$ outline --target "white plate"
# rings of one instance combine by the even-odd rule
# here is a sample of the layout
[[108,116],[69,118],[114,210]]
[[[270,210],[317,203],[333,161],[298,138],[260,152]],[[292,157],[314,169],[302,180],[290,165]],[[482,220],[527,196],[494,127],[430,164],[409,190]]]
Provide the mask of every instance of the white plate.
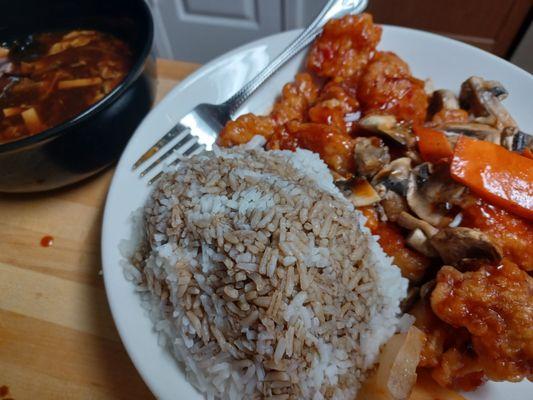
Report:
[[[121,239],[130,237],[129,214],[142,206],[150,191],[145,182],[141,180],[131,170],[131,166],[138,157],[188,111],[201,102],[217,103],[225,100],[256,74],[296,36],[297,32],[291,31],[265,38],[241,47],[218,58],[198,70],[178,85],[148,114],[131,139],[119,162],[108,194],[103,223],[102,244],[102,256],[104,277],[107,294],[113,316],[123,342],[133,362],[152,391],[159,399],[202,399],[201,395],[186,381],[178,365],[166,350],[157,345],[157,337],[148,318],[142,309],[132,284],[126,281],[119,264],[120,256],[118,245]],[[501,81],[511,94],[504,103],[524,131],[533,133],[533,117],[531,95],[533,91],[533,80],[531,75],[511,64],[476,48],[436,35],[404,28],[385,26],[380,49],[393,51],[409,63],[414,76],[424,79],[431,76],[437,88],[447,88],[458,91],[461,82],[472,74]],[[285,83],[291,81],[302,63],[304,53],[289,63],[262,87],[259,92],[243,106],[242,112],[252,111],[258,113],[267,111]],[[471,399],[524,399],[532,394],[533,383],[523,382],[518,384],[504,383],[489,383],[477,392],[466,396]]]

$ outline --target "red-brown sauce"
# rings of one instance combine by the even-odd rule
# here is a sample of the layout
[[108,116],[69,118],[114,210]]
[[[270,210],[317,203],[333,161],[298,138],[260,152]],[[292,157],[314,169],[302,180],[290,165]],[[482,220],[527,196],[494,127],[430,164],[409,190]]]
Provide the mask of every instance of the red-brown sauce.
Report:
[[0,143],[12,141],[35,134],[59,124],[79,114],[111,92],[124,78],[131,64],[131,51],[126,43],[108,34],[96,31],[78,31],[42,33],[17,40],[0,44]]
[[43,247],[51,247],[53,244],[54,239],[53,237],[49,235],[46,235],[41,238],[40,245]]
[[488,235],[501,249],[506,257],[523,269],[527,271],[533,271],[533,223],[479,199],[478,198],[463,207],[463,217],[462,226],[476,228]]

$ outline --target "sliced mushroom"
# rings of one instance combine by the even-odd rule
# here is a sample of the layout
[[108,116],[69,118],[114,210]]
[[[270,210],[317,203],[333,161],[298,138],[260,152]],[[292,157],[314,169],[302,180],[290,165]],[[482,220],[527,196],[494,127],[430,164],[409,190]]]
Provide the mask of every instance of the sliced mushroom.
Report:
[[423,284],[420,288],[419,294],[422,299],[427,298],[431,295],[431,293],[435,287],[436,285],[436,281],[437,280],[433,279]]
[[494,263],[500,262],[502,258],[501,250],[491,241],[489,237],[480,231],[475,229],[461,227],[451,228],[447,227],[442,229],[436,234],[430,238],[430,242],[445,263],[456,266],[465,260],[478,259],[487,260]]
[[427,78],[424,82],[424,91],[428,97],[432,96],[432,95],[435,90],[435,86],[433,81],[431,78]]
[[430,177],[434,173],[434,169],[433,165],[429,162],[425,162],[418,165],[413,169],[413,173],[415,174],[417,184],[420,185],[424,184],[429,181]]
[[497,120],[493,115],[488,115],[490,116],[479,116],[472,118],[472,122],[477,124],[488,125],[492,127],[496,127],[498,125],[498,121]]
[[435,257],[439,255],[432,246],[429,239],[426,235],[421,229],[417,228],[412,231],[406,238],[406,243],[411,247],[427,257]]
[[420,289],[418,286],[410,286],[407,291],[407,294],[405,298],[401,301],[400,305],[400,309],[404,312],[408,312],[414,305],[421,295],[419,293]]
[[354,153],[357,175],[363,177],[370,179],[386,165],[390,162],[390,156],[388,147],[384,145],[381,139],[374,137],[359,137],[355,139]]
[[348,198],[356,207],[367,206],[379,202],[381,199],[370,183],[365,179],[355,181],[351,189],[351,193]]
[[449,224],[448,226],[451,227],[456,227],[460,225],[463,219],[463,214],[459,212],[460,213],[457,213],[453,219]]
[[[468,123],[449,123],[438,125],[436,128],[445,132],[449,140],[454,143],[460,134],[501,145],[511,151],[521,152],[526,148],[533,148],[533,136],[521,131],[515,126],[511,126],[507,127],[502,130],[497,129],[486,123],[470,122]],[[495,118],[491,117],[481,117],[475,119],[479,122],[482,118],[490,120]]]
[[377,191],[383,198],[387,190],[391,190],[403,196],[407,194],[409,177],[411,172],[411,159],[407,157],[403,157],[395,160],[388,164],[377,173],[372,180],[372,184]]
[[449,172],[446,167],[438,167],[435,172],[432,172],[428,163],[423,163],[414,168],[408,180],[408,188],[406,196],[407,202],[412,211],[420,218],[434,226],[441,227],[446,226],[453,220],[448,216],[450,207],[459,201],[466,187],[458,184],[449,177]]
[[508,97],[508,92],[502,84],[501,82],[493,80],[484,80],[483,83],[483,88],[486,90],[490,91],[494,96],[498,98],[498,100],[502,101]]
[[387,190],[381,199],[381,205],[385,214],[390,221],[395,222],[398,218],[401,213],[408,211],[408,205],[404,197],[395,192],[391,190]]
[[501,144],[501,131],[489,125],[475,122],[469,122],[467,123],[448,123],[437,126],[437,129],[444,131],[448,138],[454,141],[461,134],[481,140],[488,141],[498,144]]
[[430,101],[428,112],[431,114],[435,114],[443,110],[448,110],[459,109],[459,102],[457,97],[452,91],[445,89],[442,89],[434,91]]
[[398,217],[396,222],[401,226],[407,229],[412,230],[419,229],[429,238],[437,234],[439,230],[427,222],[417,218],[406,212],[402,212]]
[[501,145],[510,151],[523,152],[526,148],[533,149],[533,136],[528,134],[521,131],[515,127],[508,127],[503,130],[502,133]]
[[351,178],[346,177],[333,170],[330,170],[330,174],[331,173],[333,178],[333,182],[341,189],[347,184],[351,181]]
[[414,173],[410,175],[407,194],[407,202],[412,211],[419,217],[432,225],[441,226],[447,222],[445,212],[436,207],[432,199],[428,198],[416,183],[416,176]]
[[336,182],[336,184],[342,192],[354,206],[358,207],[367,206],[378,202],[382,199],[369,182],[366,179],[362,178],[360,179],[353,179],[340,182]]
[[401,145],[408,147],[413,147],[416,143],[415,136],[411,130],[398,123],[395,117],[391,115],[369,115],[362,118],[358,121],[359,126],[372,132],[388,138]]
[[511,126],[517,126],[515,121],[503,106],[500,101],[507,97],[507,92],[501,83],[494,81],[486,81],[482,78],[473,76],[467,79],[461,86],[460,99],[460,103],[462,107],[468,110],[476,116],[484,117],[485,116],[493,116],[496,120],[495,128],[502,129]]
[[516,141],[516,147],[520,146],[524,143],[520,143],[521,140],[518,137],[521,133],[517,127],[508,127],[503,130],[501,134],[501,139],[500,144],[508,150],[513,151],[515,146],[515,139]]

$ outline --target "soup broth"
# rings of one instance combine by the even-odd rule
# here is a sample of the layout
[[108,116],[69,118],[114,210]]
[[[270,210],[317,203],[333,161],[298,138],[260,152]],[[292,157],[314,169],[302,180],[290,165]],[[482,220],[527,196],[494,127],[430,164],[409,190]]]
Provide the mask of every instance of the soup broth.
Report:
[[67,32],[53,32],[41,33],[1,44],[0,51],[0,144],[36,134],[61,123],[79,114],[106,96],[123,80],[131,65],[132,59],[131,51],[125,42],[109,34],[92,30],[76,30]]

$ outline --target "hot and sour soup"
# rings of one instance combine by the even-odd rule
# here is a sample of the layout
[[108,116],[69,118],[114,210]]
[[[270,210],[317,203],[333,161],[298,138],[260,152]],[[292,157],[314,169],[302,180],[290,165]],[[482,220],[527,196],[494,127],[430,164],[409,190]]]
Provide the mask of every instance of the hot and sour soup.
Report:
[[128,45],[123,41],[109,34],[92,30],[74,30],[66,32],[44,32],[0,44],[0,143],[9,142],[33,135],[60,124],[79,114],[109,94],[125,77],[131,65],[132,53]]

